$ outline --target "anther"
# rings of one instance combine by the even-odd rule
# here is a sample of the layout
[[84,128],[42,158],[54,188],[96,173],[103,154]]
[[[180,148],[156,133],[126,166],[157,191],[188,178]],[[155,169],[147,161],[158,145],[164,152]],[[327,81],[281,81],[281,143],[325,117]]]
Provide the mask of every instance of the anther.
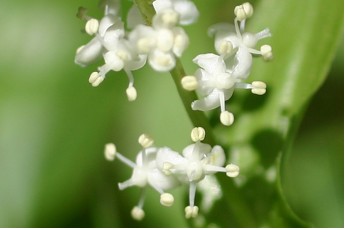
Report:
[[197,127],[193,128],[193,129],[191,133],[191,138],[193,142],[196,142],[204,140],[205,136],[205,130],[201,127]]
[[97,87],[104,79],[104,77],[101,77],[98,72],[95,72],[91,73],[91,74],[89,78],[89,84],[90,82],[93,87]]
[[185,216],[187,219],[192,218],[194,218],[198,216],[198,214],[199,208],[196,206],[187,206],[185,209]]
[[225,167],[227,171],[226,174],[229,177],[237,177],[239,174],[240,169],[239,168],[237,165],[233,164],[230,164]]
[[174,196],[173,198],[172,194],[168,193],[163,193],[162,195],[161,193],[160,199],[160,203],[164,206],[169,207],[173,205],[174,201]]
[[126,90],[127,97],[129,101],[135,101],[137,97],[137,92],[135,88],[133,86],[129,86]]
[[96,19],[91,19],[89,20],[88,20],[85,26],[85,30],[89,35],[93,35],[97,33],[98,31],[99,25],[99,21]]
[[104,154],[105,154],[105,158],[109,161],[113,161],[115,158],[117,150],[116,151],[116,147],[113,143],[109,143],[105,145]]
[[196,89],[197,89],[198,85],[198,82],[195,76],[186,76],[181,79],[181,84],[184,89],[188,91],[192,91]]
[[139,144],[144,148],[148,148],[148,147],[152,146],[153,142],[154,142],[153,139],[146,134],[142,134],[142,136],[141,134],[138,140]]
[[144,213],[143,209],[140,208],[136,206],[131,210],[131,214],[134,219],[139,221],[143,219],[145,215],[145,211]]
[[260,47],[260,51],[264,60],[267,61],[269,61],[273,59],[273,55],[271,46],[269,45],[264,45]]
[[248,2],[247,2],[235,7],[234,12],[236,16],[236,18],[240,21],[244,20],[252,16],[254,11],[252,5]]
[[222,111],[224,112],[221,112],[220,116],[220,120],[223,125],[228,126],[232,125],[234,121],[234,117],[232,113],[227,111]]
[[262,95],[266,93],[266,84],[263,82],[259,81],[256,81],[252,82],[252,87],[251,91],[253,94]]

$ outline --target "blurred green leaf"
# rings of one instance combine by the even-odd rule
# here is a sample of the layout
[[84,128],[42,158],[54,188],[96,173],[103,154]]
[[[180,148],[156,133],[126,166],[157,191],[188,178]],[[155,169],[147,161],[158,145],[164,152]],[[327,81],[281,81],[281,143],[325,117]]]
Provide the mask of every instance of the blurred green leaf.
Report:
[[[249,186],[252,182],[257,181],[261,176],[267,184],[262,184],[263,187],[271,185],[271,190],[278,193],[275,182],[276,174],[274,165],[280,154],[286,155],[293,140],[306,107],[312,97],[324,81],[333,59],[343,31],[343,1],[328,2],[325,8],[325,1],[317,0],[297,1],[299,0],[285,1],[262,0],[256,3],[254,16],[249,19],[247,31],[255,32],[267,27],[271,30],[273,37],[263,41],[273,47],[274,59],[271,63],[265,63],[261,60],[255,60],[251,76],[248,81],[258,80],[266,82],[268,87],[266,95],[262,96],[251,95],[247,92],[236,92],[233,98],[228,103],[235,116],[235,124],[230,128],[218,127],[217,135],[224,146],[229,146],[233,162],[241,166],[241,176],[237,181],[245,199],[250,203],[252,214],[257,217],[256,226],[274,225],[274,221],[268,221],[272,215],[272,211],[276,201],[267,196],[267,192],[263,193],[256,191],[254,195],[249,191],[259,186]],[[293,215],[286,206],[284,213]],[[285,223],[277,221],[278,226]],[[229,207],[233,201],[229,198]],[[267,201],[262,203],[263,198]]]

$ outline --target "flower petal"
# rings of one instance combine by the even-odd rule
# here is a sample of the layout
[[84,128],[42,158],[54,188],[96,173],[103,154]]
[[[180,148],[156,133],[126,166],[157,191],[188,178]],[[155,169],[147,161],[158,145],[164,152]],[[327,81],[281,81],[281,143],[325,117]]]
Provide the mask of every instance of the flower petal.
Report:
[[176,12],[178,12],[180,16],[180,24],[183,25],[187,25],[191,24],[197,20],[199,16],[199,12],[195,5],[192,1],[180,0],[175,0],[174,4],[174,8]]
[[208,72],[214,74],[212,75],[219,73],[223,73],[226,71],[226,67],[223,58],[218,55],[217,55],[210,53],[206,53],[208,54],[203,54],[196,56],[193,60],[194,64],[195,63]]
[[89,64],[94,61],[101,56],[102,49],[102,45],[98,38],[95,37],[87,44],[79,49],[78,50],[75,57],[75,63],[81,65],[81,66],[85,66]]

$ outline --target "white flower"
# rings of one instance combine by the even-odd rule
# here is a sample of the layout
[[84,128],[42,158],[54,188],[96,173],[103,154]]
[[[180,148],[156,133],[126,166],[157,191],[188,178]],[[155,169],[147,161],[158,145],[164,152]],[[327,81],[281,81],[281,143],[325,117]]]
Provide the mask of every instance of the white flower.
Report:
[[[137,155],[135,163],[125,157],[121,154],[117,152],[114,144],[110,143],[105,146],[105,155],[106,159],[110,160],[114,160],[116,158],[134,170],[133,171],[131,178],[123,182],[118,184],[120,191],[132,186],[135,186],[143,188],[149,186],[161,194],[160,199],[160,203],[165,206],[171,206],[174,201],[174,197],[169,193],[164,192],[178,185],[179,182],[173,176],[169,176],[165,174],[157,168],[156,159],[157,152],[161,149],[154,147],[150,147],[153,143],[152,139],[144,134],[139,137],[139,142],[143,148]],[[145,214],[143,208],[145,197],[143,193],[138,203],[133,209],[131,213],[133,218],[137,220],[141,220]],[[164,148],[164,151],[173,151],[167,148]]]
[[129,84],[126,93],[129,101],[134,101],[137,95],[136,90],[134,87],[134,79],[131,71],[141,68],[146,63],[146,55],[139,55],[126,38],[125,35],[126,35],[123,22],[117,15],[118,14],[119,2],[118,0],[107,0],[105,8],[105,15],[99,23],[98,20],[84,15],[83,17],[87,19],[85,29],[88,34],[95,36],[89,43],[79,48],[77,51],[75,59],[75,63],[84,66],[89,64],[102,56],[104,60],[105,64],[98,68],[98,72],[93,72],[88,79],[92,86],[96,87],[105,79],[106,75],[109,71],[119,71],[124,70],[126,73],[129,80]]
[[268,28],[265,29],[255,34],[247,32],[244,32],[246,19],[250,17],[253,13],[252,7],[249,2],[236,7],[235,10],[236,17],[234,21],[235,31],[231,25],[224,23],[217,24],[209,28],[209,35],[215,35],[215,48],[218,53],[224,57],[228,70],[234,78],[246,79],[250,73],[252,62],[252,55],[254,54],[263,56],[264,60],[268,60],[272,59],[272,48],[268,45],[262,46],[260,50],[256,50],[255,47],[258,41],[264,38],[272,36]]
[[148,54],[148,61],[152,68],[162,72],[169,71],[176,65],[176,57],[180,57],[188,45],[189,41],[188,36],[182,28],[176,26],[177,20],[178,18],[176,12],[169,10],[165,10],[153,16],[153,22],[152,27],[143,25],[138,25],[129,35],[129,39],[139,54]]
[[195,5],[192,1],[186,0],[156,0],[153,2],[153,6],[156,12],[159,13],[167,9],[169,9],[173,10],[178,13],[179,17],[179,24],[184,25],[188,25],[194,23],[197,19],[199,15],[199,13]]
[[156,162],[159,169],[167,175],[175,175],[180,182],[189,184],[189,205],[185,209],[185,214],[186,218],[197,217],[199,208],[195,204],[195,196],[197,185],[202,180],[208,175],[214,174],[217,172],[225,172],[229,176],[234,176],[234,174],[229,175],[230,169],[230,165],[223,167],[224,161],[224,152],[220,146],[216,146],[212,148],[207,144],[201,143],[205,135],[198,135],[206,132],[201,127],[193,128],[191,135],[192,139],[195,143],[188,146],[183,150],[182,156],[176,152],[160,149],[157,154]]

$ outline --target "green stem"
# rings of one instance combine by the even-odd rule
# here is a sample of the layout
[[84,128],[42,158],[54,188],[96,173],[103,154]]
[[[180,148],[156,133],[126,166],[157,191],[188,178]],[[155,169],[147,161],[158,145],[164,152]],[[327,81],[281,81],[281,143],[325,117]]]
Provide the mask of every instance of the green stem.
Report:
[[[176,64],[174,68],[170,72],[171,76],[172,76],[176,86],[181,99],[182,99],[185,109],[191,121],[195,127],[202,127],[205,129],[206,135],[204,142],[205,142],[211,145],[215,145],[216,143],[213,135],[212,128],[209,123],[208,119],[204,113],[200,111],[195,111],[191,109],[191,103],[197,99],[196,93],[187,91],[182,88],[181,83],[181,79],[186,75],[183,67],[179,59],[176,59]],[[152,5],[152,0],[135,0],[135,4],[136,3],[144,19],[149,26],[152,22],[152,18],[155,13],[155,11]]]

